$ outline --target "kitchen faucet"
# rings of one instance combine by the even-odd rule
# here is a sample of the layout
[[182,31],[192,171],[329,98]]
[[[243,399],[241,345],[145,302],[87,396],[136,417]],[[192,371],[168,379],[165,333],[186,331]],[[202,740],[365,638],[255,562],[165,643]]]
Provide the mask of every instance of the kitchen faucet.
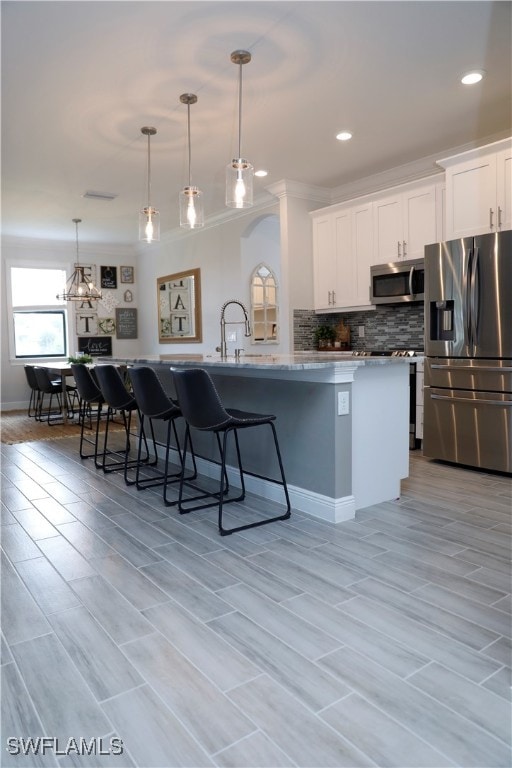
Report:
[[[242,302],[238,300],[228,300],[223,305],[221,309],[220,325],[221,335],[221,345],[215,349],[220,352],[221,358],[227,358],[226,329],[226,325],[231,324],[238,324],[243,321],[225,321],[225,310],[229,305],[234,304],[240,306],[244,314],[245,332],[245,336],[248,337],[251,335],[251,330],[248,313],[246,308]],[[235,355],[240,351],[236,350]]]

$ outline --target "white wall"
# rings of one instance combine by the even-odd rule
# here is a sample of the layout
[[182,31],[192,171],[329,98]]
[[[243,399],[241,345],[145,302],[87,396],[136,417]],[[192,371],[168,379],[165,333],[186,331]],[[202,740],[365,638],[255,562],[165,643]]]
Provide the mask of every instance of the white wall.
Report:
[[[76,252],[74,243],[2,238],[1,330],[1,410],[9,410],[23,408],[28,404],[30,393],[26,380],[23,365],[31,360],[12,360],[9,339],[11,326],[9,320],[10,303],[8,295],[7,265],[20,266],[32,266],[39,263],[49,266],[64,267],[69,276],[72,272]],[[96,246],[80,245],[80,264],[97,264],[98,280],[99,281],[99,266],[135,266],[135,284],[120,284],[118,271],[118,290],[111,292],[120,299],[128,287],[133,293],[133,300],[129,305],[121,301],[119,307],[137,307],[140,315],[139,291],[140,283],[143,276],[138,273],[136,266],[136,254],[132,247],[110,246],[104,245]],[[130,356],[139,354],[139,340],[118,340],[113,336],[113,354]],[[77,348],[77,338],[74,325],[74,311],[67,313],[70,333],[68,353],[73,355]]]
[[[140,311],[140,342],[143,353],[151,355],[185,353],[216,354],[215,349],[220,343],[220,311],[223,303],[233,298],[243,302],[249,311],[250,303],[250,276],[254,268],[263,260],[275,273],[280,285],[281,280],[280,261],[279,207],[277,201],[264,209],[237,215],[232,219],[191,232],[175,232],[162,242],[145,245],[138,258],[138,272],[145,276],[140,285],[139,303]],[[158,278],[195,268],[201,269],[202,319],[202,343],[173,343],[159,344],[158,337],[156,282]],[[262,345],[252,345],[243,335],[244,326],[240,326],[239,340],[236,345],[250,351],[262,352]],[[272,352],[282,351],[281,345],[273,345],[267,349]],[[229,317],[235,319],[239,316],[234,314]]]

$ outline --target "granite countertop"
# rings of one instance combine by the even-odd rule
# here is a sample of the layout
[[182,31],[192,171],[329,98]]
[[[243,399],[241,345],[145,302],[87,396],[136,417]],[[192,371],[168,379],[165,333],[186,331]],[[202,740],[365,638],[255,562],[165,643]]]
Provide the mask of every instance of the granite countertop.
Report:
[[[166,364],[187,365],[191,367],[209,366],[209,367],[296,370],[346,368],[403,364],[411,362],[411,358],[399,357],[354,357],[351,353],[343,352],[333,352],[325,353],[308,351],[289,354],[267,354],[257,355],[243,354],[238,358],[232,355],[222,360],[219,355],[211,355],[179,353],[172,354],[152,355],[144,357],[122,358],[118,357],[100,359],[104,362],[110,361],[141,365],[146,364]],[[415,362],[424,359],[420,357],[414,357]]]

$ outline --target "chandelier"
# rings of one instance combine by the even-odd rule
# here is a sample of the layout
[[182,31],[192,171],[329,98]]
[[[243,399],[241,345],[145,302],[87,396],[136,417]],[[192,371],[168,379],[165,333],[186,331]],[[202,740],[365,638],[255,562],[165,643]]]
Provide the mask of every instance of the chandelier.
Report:
[[97,289],[92,280],[90,274],[86,274],[86,267],[79,264],[78,224],[81,223],[81,219],[75,218],[71,220],[75,223],[76,235],[76,261],[73,272],[61,294],[57,294],[56,298],[63,301],[95,301],[102,298],[101,291]]

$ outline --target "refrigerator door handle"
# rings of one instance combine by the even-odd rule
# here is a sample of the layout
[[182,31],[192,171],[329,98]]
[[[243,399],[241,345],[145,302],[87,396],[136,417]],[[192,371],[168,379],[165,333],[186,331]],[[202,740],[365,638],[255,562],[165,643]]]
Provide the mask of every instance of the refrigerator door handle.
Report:
[[470,371],[473,373],[477,373],[482,371],[486,372],[503,373],[512,372],[512,367],[487,366],[453,365],[448,365],[434,364],[430,366],[433,369],[448,371]]
[[466,347],[471,346],[471,315],[470,292],[471,265],[472,263],[472,250],[469,250],[467,258],[467,267],[466,274],[463,281],[463,294],[462,298],[464,310],[463,316],[464,318],[464,343]]
[[478,286],[479,276],[479,248],[476,246],[474,253],[471,275],[471,288],[470,292],[471,316],[471,339],[474,347],[478,342],[478,328],[479,296]]
[[473,398],[455,397],[432,394],[429,395],[432,400],[440,400],[452,402],[460,402],[472,405],[475,404],[482,404],[500,406],[512,408],[512,400],[506,401],[493,400],[480,398]]

